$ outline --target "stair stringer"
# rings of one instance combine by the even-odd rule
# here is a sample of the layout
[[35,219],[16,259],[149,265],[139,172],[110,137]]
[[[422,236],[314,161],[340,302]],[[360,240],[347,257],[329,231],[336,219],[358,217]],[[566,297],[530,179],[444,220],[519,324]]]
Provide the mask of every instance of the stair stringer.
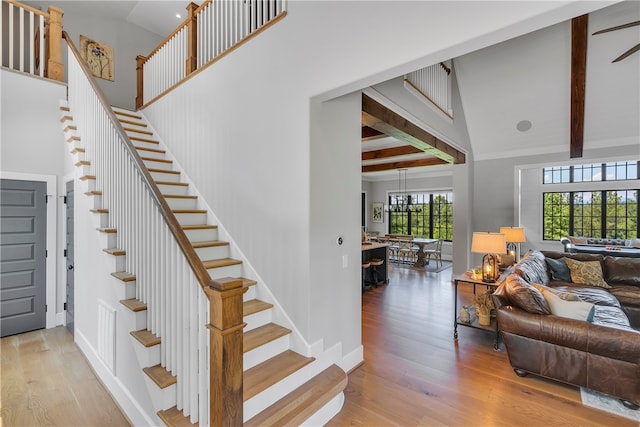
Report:
[[[189,184],[189,194],[197,197],[197,208],[207,210],[207,223],[218,225],[218,239],[229,242],[230,257],[242,260],[243,277],[249,277],[257,281],[255,293],[259,299],[273,304],[272,313],[272,321],[291,330],[289,349],[308,357],[314,357],[315,361],[245,402],[243,416],[246,421],[333,364],[342,365],[342,347],[340,342],[326,350],[322,339],[311,344],[307,342],[253,265],[215,214],[182,166],[173,155],[159,134],[145,115],[143,111],[136,111],[145,121],[149,130],[153,132],[154,138],[158,140],[160,148],[166,151],[165,157],[173,162],[173,169],[181,172],[181,181]],[[332,416],[340,410],[343,400],[341,391],[336,398],[327,404],[328,412]],[[323,417],[320,410],[317,417]]]

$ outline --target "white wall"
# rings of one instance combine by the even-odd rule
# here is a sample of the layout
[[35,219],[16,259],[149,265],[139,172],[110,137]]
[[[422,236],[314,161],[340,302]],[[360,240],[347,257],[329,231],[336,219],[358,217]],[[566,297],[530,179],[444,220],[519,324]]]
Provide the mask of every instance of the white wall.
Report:
[[[328,321],[335,313],[322,307],[316,312],[308,312],[315,290],[311,264],[325,266],[323,289],[329,295],[342,293],[342,280],[354,272],[342,272],[326,242],[336,236],[316,235],[310,208],[326,198],[324,192],[315,193],[319,178],[314,169],[317,155],[321,166],[327,160],[320,147],[310,148],[312,115],[310,99],[316,95],[318,101],[328,100],[395,77],[399,75],[582,13],[598,6],[589,2],[553,3],[543,2],[471,2],[461,5],[448,2],[288,2],[288,17],[196,76],[145,110],[152,123],[229,232],[307,339],[324,338],[327,347],[337,340],[350,344],[342,348],[346,354],[357,349],[360,330],[360,324],[345,324],[336,332],[334,323]],[[333,167],[324,167],[328,183],[346,183],[333,188],[336,201],[352,200],[358,214],[360,186],[351,186],[352,170],[339,162]],[[328,228],[359,238],[359,221],[347,214],[341,228],[336,218]],[[346,142],[341,148],[329,142],[326,148],[334,156],[352,158],[352,148]],[[345,128],[342,135],[331,135],[345,141],[351,140],[350,131]],[[319,247],[319,258],[312,257],[314,247]],[[339,309],[358,311],[355,305]]]
[[[62,181],[62,176],[74,170],[69,155],[64,154],[67,147],[61,125],[59,105],[60,101],[66,99],[66,84],[51,81],[4,69],[0,70],[1,90],[0,170],[3,174],[8,173],[47,175],[56,177],[58,192]],[[64,210],[63,199],[55,197],[48,202],[55,205],[58,218],[55,232],[48,239],[47,246],[50,254],[57,258],[56,263],[57,269],[47,277],[47,285],[55,288],[55,313],[62,313],[66,296],[64,276],[55,272],[64,261],[62,250],[65,241],[63,232]]]

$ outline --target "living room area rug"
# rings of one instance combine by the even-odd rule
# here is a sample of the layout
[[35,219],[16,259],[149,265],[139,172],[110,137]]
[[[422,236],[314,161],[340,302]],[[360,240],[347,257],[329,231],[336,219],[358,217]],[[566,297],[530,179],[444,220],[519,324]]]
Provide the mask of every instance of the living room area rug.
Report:
[[581,398],[583,405],[591,407],[636,421],[640,422],[640,410],[633,410],[625,407],[618,399],[590,390],[584,388],[580,388]]

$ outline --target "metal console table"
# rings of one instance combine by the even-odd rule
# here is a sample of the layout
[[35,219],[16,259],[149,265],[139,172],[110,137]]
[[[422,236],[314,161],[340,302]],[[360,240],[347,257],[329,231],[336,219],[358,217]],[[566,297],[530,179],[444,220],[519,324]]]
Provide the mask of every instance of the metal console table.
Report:
[[478,317],[475,312],[475,307],[471,306],[469,309],[471,316],[470,322],[463,322],[459,320],[458,305],[458,288],[459,284],[464,284],[473,286],[473,294],[476,295],[476,286],[483,286],[493,291],[499,286],[495,283],[486,283],[479,279],[474,279],[466,274],[462,274],[454,279],[454,335],[453,333],[454,340],[458,340],[458,334],[457,329],[458,325],[489,331],[495,333],[494,350],[499,351],[500,349],[499,345],[500,333],[496,317],[491,317],[490,324],[488,325],[481,325],[478,321]]

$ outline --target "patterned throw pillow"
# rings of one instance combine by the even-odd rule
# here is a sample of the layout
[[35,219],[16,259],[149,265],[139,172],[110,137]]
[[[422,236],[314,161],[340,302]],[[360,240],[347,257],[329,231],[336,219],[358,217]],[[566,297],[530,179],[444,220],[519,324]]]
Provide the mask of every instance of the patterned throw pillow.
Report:
[[[552,293],[561,299],[567,301],[583,301],[578,295],[570,292],[565,292],[546,286],[535,283],[531,283],[531,285],[541,292],[544,297],[544,292],[548,292]],[[548,302],[547,298],[544,299]]]
[[572,236],[568,236],[568,239],[574,244],[587,244],[587,239],[586,237]]
[[572,282],[580,284],[605,288],[611,288],[604,279],[601,265],[599,261],[589,261],[585,262],[577,261],[566,257],[566,262],[571,272],[571,276]]

